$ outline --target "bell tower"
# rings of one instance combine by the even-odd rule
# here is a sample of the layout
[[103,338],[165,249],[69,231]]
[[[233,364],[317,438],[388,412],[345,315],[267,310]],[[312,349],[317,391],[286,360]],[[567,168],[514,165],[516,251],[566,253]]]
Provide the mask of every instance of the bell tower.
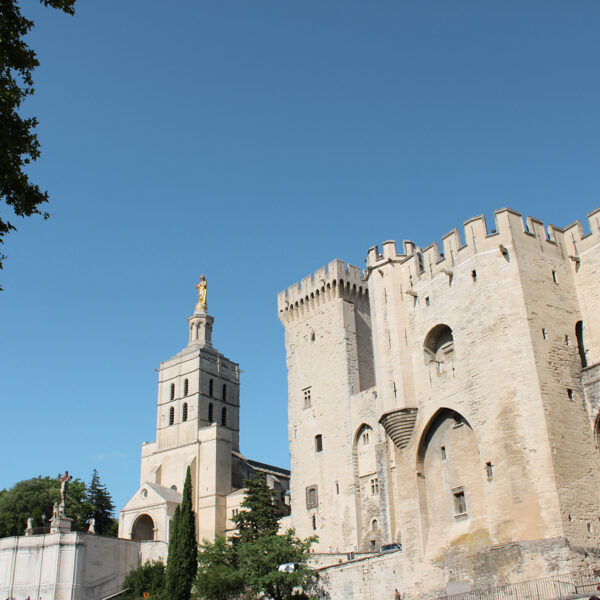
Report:
[[203,274],[197,286],[198,300],[193,313],[188,319],[189,336],[187,346],[171,358],[161,363],[158,372],[158,394],[156,408],[156,441],[143,444],[142,451],[139,491],[121,512],[121,536],[139,538],[141,529],[136,523],[145,515],[153,522],[151,539],[169,541],[169,523],[176,505],[180,502],[186,471],[189,466],[192,478],[193,506],[197,516],[198,539],[211,539],[225,533],[226,515],[226,496],[232,492],[232,455],[239,452],[239,408],[240,372],[239,365],[218,352],[212,345],[212,330],[215,319],[207,312],[206,279]]

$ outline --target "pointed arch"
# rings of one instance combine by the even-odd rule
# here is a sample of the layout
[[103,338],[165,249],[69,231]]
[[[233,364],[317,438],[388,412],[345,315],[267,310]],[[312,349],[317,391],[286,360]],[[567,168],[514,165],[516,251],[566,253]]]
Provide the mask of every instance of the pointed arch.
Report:
[[481,459],[478,440],[469,422],[460,412],[443,406],[433,414],[423,429],[419,439],[416,458],[417,489],[423,546],[428,555],[438,552],[456,537],[485,526],[487,510],[484,477],[484,469]]

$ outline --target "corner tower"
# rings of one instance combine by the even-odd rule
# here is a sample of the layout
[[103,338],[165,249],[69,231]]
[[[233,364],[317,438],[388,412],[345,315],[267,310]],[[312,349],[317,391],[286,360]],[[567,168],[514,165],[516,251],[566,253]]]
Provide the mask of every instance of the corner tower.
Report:
[[[361,423],[372,423],[369,427],[375,429],[376,421],[372,414],[374,377],[368,292],[359,269],[337,259],[278,295],[278,312],[285,329],[288,375],[288,416],[292,479],[291,484],[292,524],[301,538],[317,533],[319,540],[316,551],[327,551],[329,547],[343,551],[357,550],[363,543],[361,533],[371,520],[379,522],[379,503],[361,504],[361,499],[371,499],[371,479],[377,484],[376,461],[370,460],[362,487],[357,471],[356,438]],[[354,492],[362,488],[364,495],[358,498]],[[373,448],[377,440],[374,435],[371,440]]]

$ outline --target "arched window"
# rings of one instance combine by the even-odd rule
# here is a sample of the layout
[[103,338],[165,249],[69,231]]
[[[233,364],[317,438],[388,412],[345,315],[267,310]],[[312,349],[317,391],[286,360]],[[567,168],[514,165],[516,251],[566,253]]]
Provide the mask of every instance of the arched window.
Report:
[[222,425],[225,426],[227,425],[227,411],[226,407],[223,407],[222,410]]
[[578,347],[579,354],[582,368],[587,368],[587,359],[583,336],[583,321],[578,321],[575,328],[576,336]]
[[315,451],[320,453],[323,449],[323,439],[321,434],[319,434],[315,436]]
[[189,383],[188,379],[185,379],[184,382],[184,396],[187,396],[189,392]]
[[212,423],[214,419],[213,418],[213,404],[211,403],[209,403],[208,408],[208,419],[209,423]]
[[175,385],[173,382],[170,387],[170,399],[173,400],[175,396]]
[[227,388],[226,384],[223,384],[222,391],[222,397],[223,401],[226,401],[227,397]]
[[170,407],[169,412],[169,425],[173,425],[174,423],[175,410],[174,407]]
[[210,379],[209,382],[209,396],[212,397],[213,397],[214,388],[214,384],[213,379]]
[[435,364],[438,375],[439,374],[445,373],[447,369],[447,364],[452,357],[454,348],[453,334],[451,328],[444,324],[438,324],[427,334],[424,344],[424,356],[426,364]]
[[183,422],[187,421],[188,415],[188,406],[187,402],[183,404],[182,415],[182,420]]

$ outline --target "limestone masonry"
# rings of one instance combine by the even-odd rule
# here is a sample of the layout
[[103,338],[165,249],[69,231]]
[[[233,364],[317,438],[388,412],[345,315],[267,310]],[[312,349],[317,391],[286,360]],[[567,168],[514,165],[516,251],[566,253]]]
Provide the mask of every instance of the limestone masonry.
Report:
[[336,259],[278,295],[278,314],[285,328],[288,373],[292,524],[299,536],[319,535],[318,552],[376,551],[385,543],[399,542],[403,548],[384,559],[381,574],[394,572],[395,581],[380,581],[380,597],[393,597],[394,587],[411,597],[449,593],[535,578],[575,569],[600,567],[600,466],[598,444],[600,429],[600,208],[588,216],[590,234],[577,222],[561,230],[504,208],[496,212],[494,229],[489,231],[482,216],[466,221],[462,235],[455,229],[443,237],[441,253],[436,243],[422,249],[407,241],[399,249],[392,240],[369,249],[365,271]]

